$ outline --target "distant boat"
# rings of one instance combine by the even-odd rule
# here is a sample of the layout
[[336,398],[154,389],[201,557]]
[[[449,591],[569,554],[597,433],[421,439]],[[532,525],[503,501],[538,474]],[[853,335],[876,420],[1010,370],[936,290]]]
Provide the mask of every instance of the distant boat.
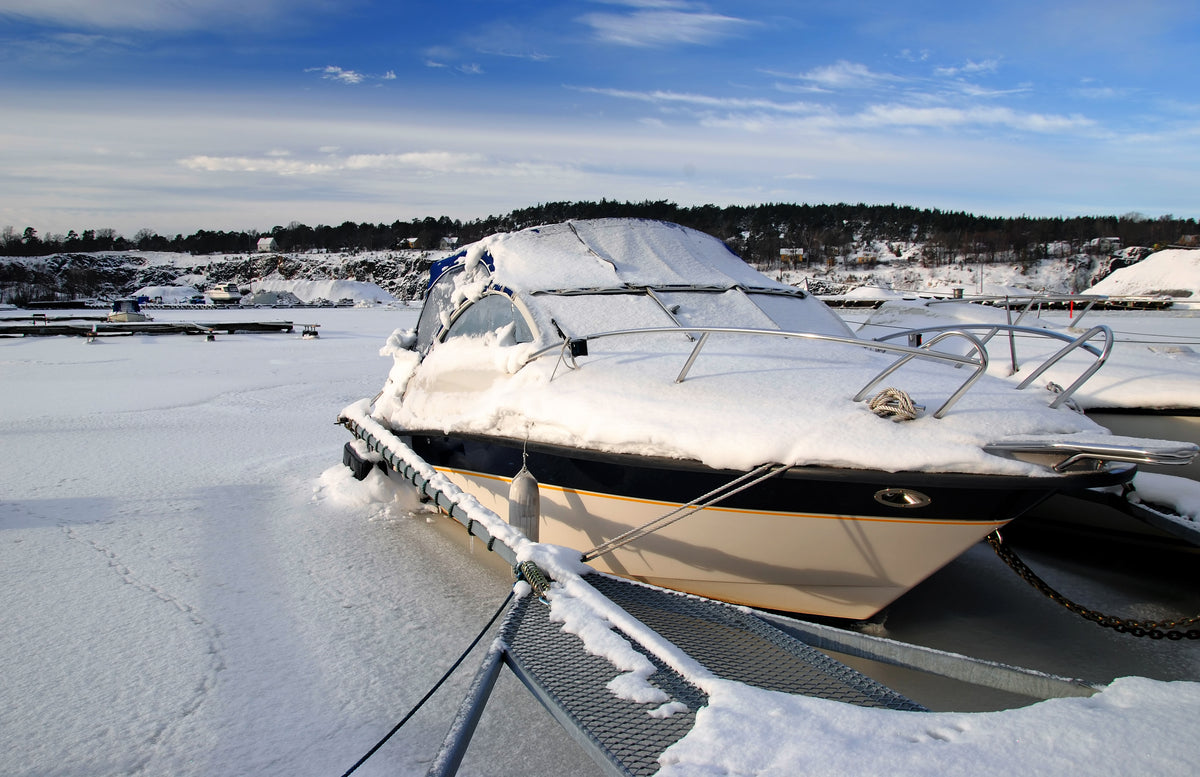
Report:
[[204,293],[214,305],[231,305],[238,304],[243,296],[237,284],[230,282],[218,284]]
[[152,320],[141,311],[140,305],[137,299],[128,298],[115,300],[106,320],[111,323],[142,322]]

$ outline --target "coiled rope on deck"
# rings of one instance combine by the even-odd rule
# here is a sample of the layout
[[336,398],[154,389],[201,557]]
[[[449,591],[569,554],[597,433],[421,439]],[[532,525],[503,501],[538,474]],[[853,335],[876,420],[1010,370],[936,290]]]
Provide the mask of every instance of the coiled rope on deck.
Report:
[[457,669],[492,626],[514,596],[514,591],[510,590],[507,596],[479,633],[453,664],[433,686],[399,722],[352,766],[341,777],[348,777],[381,748],[433,695]]
[[904,420],[915,420],[918,416],[918,408],[907,393],[897,388],[887,387],[869,401],[869,408],[877,415],[897,421]]

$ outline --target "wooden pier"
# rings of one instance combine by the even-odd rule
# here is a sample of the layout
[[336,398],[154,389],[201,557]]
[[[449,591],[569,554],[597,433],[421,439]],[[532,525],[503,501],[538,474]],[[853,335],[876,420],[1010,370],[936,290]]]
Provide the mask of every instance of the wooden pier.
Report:
[[99,337],[133,335],[167,335],[171,334],[210,335],[218,333],[251,333],[292,332],[294,328],[292,321],[251,321],[206,323],[180,322],[109,322],[103,317],[33,317],[0,319],[0,337],[37,336],[70,336]]

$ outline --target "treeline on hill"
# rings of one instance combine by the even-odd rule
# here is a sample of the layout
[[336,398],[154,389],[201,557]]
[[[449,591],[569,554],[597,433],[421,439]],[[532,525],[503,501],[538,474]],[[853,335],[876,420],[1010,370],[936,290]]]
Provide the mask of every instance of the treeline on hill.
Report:
[[443,217],[375,224],[346,222],[338,226],[310,226],[295,222],[265,231],[234,232],[203,230],[169,239],[145,228],[129,239],[108,228],[41,237],[30,227],[19,233],[11,226],[0,231],[0,255],[23,256],[133,250],[203,254],[230,254],[255,251],[259,238],[274,237],[280,252],[333,251],[375,251],[414,248],[437,249],[447,237],[463,245],[493,233],[573,219],[609,217],[635,217],[673,221],[723,239],[748,261],[763,262],[778,258],[780,248],[801,248],[810,261],[820,261],[844,254],[854,244],[868,241],[923,242],[926,261],[948,261],[964,255],[980,261],[1008,260],[1033,261],[1043,258],[1050,243],[1067,243],[1080,249],[1096,238],[1116,237],[1126,246],[1169,245],[1200,231],[1195,219],[1177,219],[1169,215],[1151,219],[1135,213],[1118,216],[1055,218],[1002,218],[896,205],[836,204],[831,205],[769,204],[746,206],[680,206],[667,201],[622,202],[603,200],[596,202],[558,202],[541,204],[502,215],[464,222]]

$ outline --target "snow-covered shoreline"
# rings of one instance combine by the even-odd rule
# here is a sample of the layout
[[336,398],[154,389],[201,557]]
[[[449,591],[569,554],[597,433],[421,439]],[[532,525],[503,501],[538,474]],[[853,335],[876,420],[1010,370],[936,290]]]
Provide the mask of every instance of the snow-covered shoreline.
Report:
[[[818,290],[830,285],[849,299],[886,299],[915,294],[1014,296],[1037,294],[1102,294],[1107,296],[1169,299],[1182,308],[1200,304],[1200,249],[1171,248],[1152,253],[1147,248],[1131,248],[1105,258],[1089,254],[1053,255],[1034,261],[1018,261],[1013,258],[982,262],[963,256],[934,263],[921,261],[922,244],[878,241],[860,247],[872,261],[819,266],[798,265],[762,267],[763,272],[789,284]],[[179,253],[132,251],[26,257],[0,257],[0,263],[22,264],[29,268],[84,264],[92,274],[111,275],[107,296],[137,294],[183,300],[218,282],[233,281],[248,292],[293,293],[301,301],[350,299],[375,303],[419,298],[424,290],[425,272],[430,262],[447,255],[449,251],[400,249],[346,253],[237,254],[202,256]],[[1121,267],[1110,273],[1110,263]]]

